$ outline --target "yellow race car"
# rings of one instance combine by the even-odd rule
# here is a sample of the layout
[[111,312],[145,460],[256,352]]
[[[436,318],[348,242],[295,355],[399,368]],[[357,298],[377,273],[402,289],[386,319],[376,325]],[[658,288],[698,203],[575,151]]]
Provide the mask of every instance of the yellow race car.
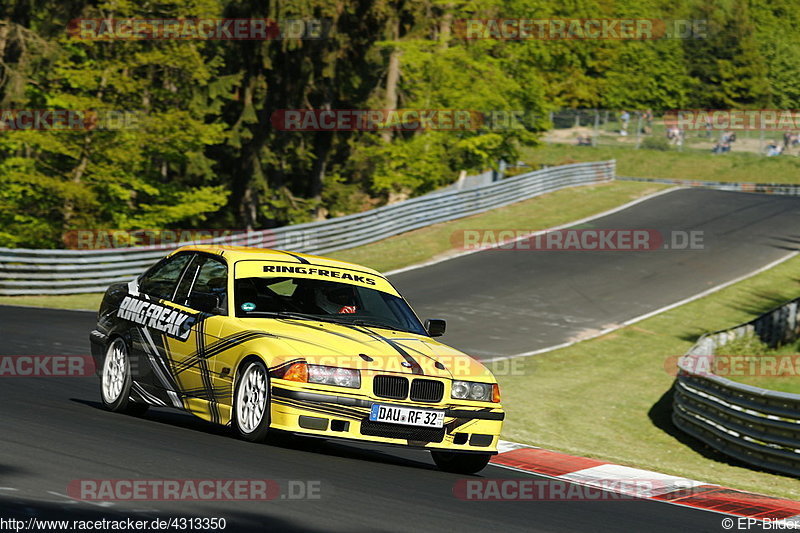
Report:
[[273,430],[332,439],[337,438],[429,449],[436,464],[445,471],[473,473],[485,467],[496,448],[504,417],[498,384],[490,372],[476,360],[433,339],[445,331],[444,320],[427,320],[424,325],[388,280],[372,269],[323,257],[265,249],[210,245],[181,247],[134,280],[109,287],[100,306],[97,328],[90,334],[92,353],[100,374],[103,405],[112,410],[140,415],[150,406],[178,407],[210,422],[231,426],[242,439],[261,441]]

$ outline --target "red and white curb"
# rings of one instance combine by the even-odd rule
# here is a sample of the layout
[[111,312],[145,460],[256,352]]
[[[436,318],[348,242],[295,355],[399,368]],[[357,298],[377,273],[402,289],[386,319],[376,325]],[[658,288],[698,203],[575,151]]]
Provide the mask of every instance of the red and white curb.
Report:
[[636,485],[641,488],[637,481],[647,481],[653,488],[648,491],[636,490],[636,497],[730,515],[761,520],[780,521],[800,528],[800,502],[737,490],[699,481],[614,464],[599,460],[574,456],[522,444],[505,441],[500,441],[498,445],[499,454],[492,458],[491,464],[500,467],[621,494],[627,494],[625,487]]

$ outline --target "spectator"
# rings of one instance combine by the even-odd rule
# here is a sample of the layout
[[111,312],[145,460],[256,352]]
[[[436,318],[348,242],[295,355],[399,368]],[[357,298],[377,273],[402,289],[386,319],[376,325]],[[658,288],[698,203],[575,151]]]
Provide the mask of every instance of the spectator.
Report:
[[671,144],[678,146],[682,146],[684,134],[676,125],[672,125],[667,131],[667,138]]
[[767,151],[766,153],[767,157],[777,156],[781,154],[782,150],[780,146],[776,143],[776,142],[772,141],[767,145]]
[[624,109],[620,115],[621,125],[620,135],[625,136],[627,135],[627,131],[630,119],[630,114]]
[[649,109],[644,112],[643,117],[644,126],[643,127],[643,133],[648,135],[652,133],[652,129],[653,113],[651,109]]

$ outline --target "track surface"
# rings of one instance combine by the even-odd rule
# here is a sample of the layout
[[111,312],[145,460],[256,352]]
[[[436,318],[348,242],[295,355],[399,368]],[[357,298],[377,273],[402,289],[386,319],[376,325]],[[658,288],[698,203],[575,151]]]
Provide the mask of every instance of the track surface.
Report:
[[[392,281],[423,317],[440,317],[448,320],[448,332],[442,341],[478,357],[485,358],[518,354],[553,346],[658,309],[750,272],[795,250],[800,239],[800,198],[795,198],[686,188],[665,194],[580,226],[595,229],[649,229],[668,233],[674,231],[702,231],[704,248],[700,250],[610,251],[557,251],[487,250],[393,276]],[[508,229],[533,231],[538,228],[509,227]]]
[[[142,419],[108,413],[99,406],[99,384],[96,378],[27,379],[7,377],[0,386],[0,518],[32,516],[58,518],[209,516],[226,517],[232,529],[330,531],[651,531],[720,531],[721,515],[646,501],[534,502],[464,502],[453,497],[453,485],[460,477],[437,471],[426,453],[310,440],[257,446],[233,439],[223,429],[173,411],[152,410]],[[485,252],[397,276],[397,281],[421,314],[451,319],[450,341],[475,352],[502,345],[503,352],[526,351],[544,343],[557,343],[581,330],[639,314],[741,274],[785,254],[795,235],[800,235],[799,199],[679,190],[593,223],[600,228],[705,229],[708,250],[676,253],[583,253]],[[71,501],[64,496],[69,481],[77,479],[274,479],[285,484],[289,480],[320,481],[320,499],[299,501],[180,503],[158,502],[118,503],[106,508]],[[95,321],[92,313],[0,307],[0,355],[88,354],[87,334]],[[480,474],[488,478],[534,477],[491,466]],[[480,332],[491,329],[493,339],[489,344]],[[494,321],[484,319],[490,303]],[[485,307],[472,307],[471,298]]]

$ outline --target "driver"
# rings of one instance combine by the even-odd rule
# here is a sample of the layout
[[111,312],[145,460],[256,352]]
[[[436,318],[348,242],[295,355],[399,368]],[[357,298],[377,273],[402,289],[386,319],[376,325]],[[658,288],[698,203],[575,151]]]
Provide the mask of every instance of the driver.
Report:
[[316,305],[328,314],[345,314],[356,313],[358,309],[355,291],[354,287],[342,284],[325,283],[315,287],[314,301]]

